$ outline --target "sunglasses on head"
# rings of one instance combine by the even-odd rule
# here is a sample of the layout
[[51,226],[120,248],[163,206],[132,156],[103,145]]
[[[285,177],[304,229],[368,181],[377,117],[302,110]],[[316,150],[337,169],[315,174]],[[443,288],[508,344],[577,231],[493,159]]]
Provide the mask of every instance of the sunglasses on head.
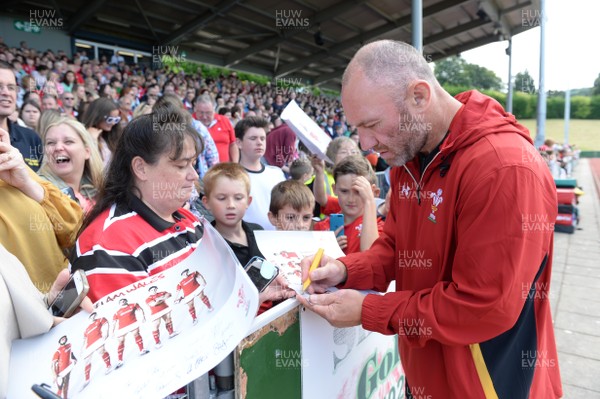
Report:
[[107,123],[112,124],[116,124],[120,122],[121,118],[122,117],[118,117],[106,116],[104,118]]

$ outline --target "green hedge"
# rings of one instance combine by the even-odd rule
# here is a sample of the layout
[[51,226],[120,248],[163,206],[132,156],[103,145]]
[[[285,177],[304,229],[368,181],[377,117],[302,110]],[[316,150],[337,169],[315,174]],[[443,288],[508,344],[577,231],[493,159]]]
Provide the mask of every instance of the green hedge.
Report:
[[[591,97],[587,96],[571,96],[571,119],[600,119],[600,95]],[[537,110],[537,94],[533,94],[516,91],[513,94],[513,114],[519,119],[535,119]],[[552,96],[547,98],[546,119],[564,119],[565,98],[561,96]],[[483,93],[495,99],[505,108],[507,94],[495,91],[482,90]],[[453,96],[461,92],[471,90],[472,88],[456,86],[444,86],[444,89],[449,92]]]

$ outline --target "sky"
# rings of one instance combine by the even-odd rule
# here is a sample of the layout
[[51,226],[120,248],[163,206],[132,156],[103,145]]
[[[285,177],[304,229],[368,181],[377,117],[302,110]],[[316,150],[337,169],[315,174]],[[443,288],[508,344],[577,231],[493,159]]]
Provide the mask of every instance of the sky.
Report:
[[[600,13],[600,0],[546,0],[547,17],[546,32],[546,69],[545,90],[564,90],[591,87],[600,73],[600,50],[598,50],[598,41],[600,37],[600,23],[597,18]],[[512,42],[512,75],[528,70],[534,81],[537,90],[539,85],[540,28],[536,27],[513,37]],[[495,72],[506,85],[508,81],[508,57],[505,53],[509,41],[493,43],[461,54],[467,62],[485,67]]]

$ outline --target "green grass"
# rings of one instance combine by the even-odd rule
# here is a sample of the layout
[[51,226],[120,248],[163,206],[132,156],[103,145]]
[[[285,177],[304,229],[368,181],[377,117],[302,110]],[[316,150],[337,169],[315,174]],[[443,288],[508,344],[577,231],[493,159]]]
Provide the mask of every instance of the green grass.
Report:
[[[569,123],[569,143],[575,144],[583,151],[600,151],[600,120],[591,120],[571,119]],[[559,143],[564,142],[564,120],[560,119],[551,119],[546,121],[546,130],[545,137],[550,138]],[[536,120],[532,119],[524,119],[518,121],[522,124],[527,127],[530,131],[532,138],[535,138],[536,132]]]

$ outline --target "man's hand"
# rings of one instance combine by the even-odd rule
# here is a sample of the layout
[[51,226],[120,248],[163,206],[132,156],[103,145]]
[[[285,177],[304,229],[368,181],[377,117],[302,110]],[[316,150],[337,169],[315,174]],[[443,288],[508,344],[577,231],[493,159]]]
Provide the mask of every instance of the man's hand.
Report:
[[[323,254],[319,267],[318,267],[310,273],[311,283],[307,290],[309,293],[323,293],[326,289],[339,284],[345,281],[347,277],[347,273],[345,265],[341,262],[333,258]],[[302,282],[304,283],[308,277],[310,266],[315,255],[304,258],[301,260],[300,264],[302,272]]]
[[361,325],[362,304],[366,296],[355,290],[345,290],[339,290],[333,293],[308,295],[308,300],[301,295],[297,295],[297,299],[307,308],[311,310],[327,320],[333,327],[349,327]]

